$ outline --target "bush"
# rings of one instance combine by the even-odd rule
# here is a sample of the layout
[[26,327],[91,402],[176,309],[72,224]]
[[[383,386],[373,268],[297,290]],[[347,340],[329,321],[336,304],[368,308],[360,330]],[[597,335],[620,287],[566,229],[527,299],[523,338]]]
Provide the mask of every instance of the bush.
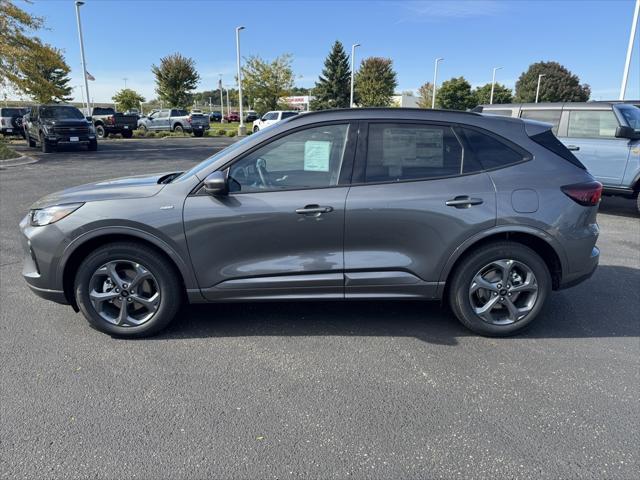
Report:
[[221,128],[217,130],[217,135],[221,135],[222,136],[226,135],[227,131],[225,129]]
[[8,140],[4,136],[0,136],[0,160],[5,160],[19,157],[21,155],[8,147]]
[[225,134],[229,137],[235,137],[236,135],[236,131],[234,130],[230,130]]

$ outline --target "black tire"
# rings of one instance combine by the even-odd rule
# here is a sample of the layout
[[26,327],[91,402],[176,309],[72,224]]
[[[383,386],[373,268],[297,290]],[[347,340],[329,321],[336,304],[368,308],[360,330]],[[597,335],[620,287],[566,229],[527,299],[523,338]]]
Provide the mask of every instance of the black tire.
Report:
[[51,153],[54,151],[54,147],[47,141],[42,133],[40,135],[41,151],[44,153]]
[[148,131],[148,128],[146,126],[142,125],[140,125],[139,128],[140,132],[143,137],[147,135]]
[[98,125],[94,128],[96,129],[96,134],[99,139],[103,139],[108,138],[109,134],[105,129],[103,125]]
[[31,136],[27,134],[27,138],[28,146],[31,148],[36,148],[37,146],[36,141],[32,139],[32,137]]
[[126,139],[132,138],[133,134],[134,133],[130,130],[126,130],[122,131],[122,137]]
[[184,128],[180,125],[175,125],[173,130],[174,130],[175,134],[176,133],[184,134]]
[[204,133],[204,131],[194,131],[193,134],[196,137],[203,137]]
[[[130,338],[137,338],[151,336],[161,331],[173,320],[180,308],[183,296],[179,275],[173,265],[155,250],[145,245],[132,242],[118,242],[105,245],[97,249],[84,259],[77,272],[74,284],[74,294],[78,307],[93,328],[117,337]],[[111,323],[104,319],[94,307],[90,300],[89,293],[91,278],[98,269],[109,262],[114,260],[135,262],[142,265],[151,273],[158,284],[158,290],[160,294],[160,302],[153,316],[140,325],[134,326],[124,326]]]
[[97,140],[90,140],[88,144],[88,151],[97,151],[98,149],[98,144]]
[[253,128],[253,132],[255,133],[259,131],[259,127],[258,126],[254,126]]
[[[549,270],[543,259],[534,251],[528,247],[514,242],[495,242],[481,247],[467,255],[462,259],[450,277],[451,281],[448,286],[450,306],[460,322],[469,329],[481,335],[498,337],[511,335],[523,330],[533,321],[543,308],[546,299],[550,294],[552,282]],[[522,318],[509,324],[498,325],[484,320],[476,314],[471,304],[470,291],[473,280],[478,272],[490,263],[503,259],[510,259],[525,265],[534,274],[537,285],[537,296],[530,311]],[[507,298],[505,294],[501,293],[494,295],[503,295]],[[506,307],[497,305],[499,309]]]

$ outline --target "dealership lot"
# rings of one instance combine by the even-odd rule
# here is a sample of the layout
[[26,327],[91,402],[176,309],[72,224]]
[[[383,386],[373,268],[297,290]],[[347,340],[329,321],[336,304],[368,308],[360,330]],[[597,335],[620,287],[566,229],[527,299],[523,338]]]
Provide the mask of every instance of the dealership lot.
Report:
[[186,308],[168,331],[150,340],[119,341],[90,329],[82,317],[67,307],[51,304],[32,295],[20,276],[22,257],[17,224],[33,201],[49,192],[85,182],[140,173],[186,169],[234,140],[221,137],[112,140],[101,142],[98,153],[71,149],[48,155],[18,147],[41,161],[0,171],[1,298],[0,341],[1,407],[0,474],[6,478],[43,477],[173,478],[177,477],[264,478],[319,477],[426,478],[633,478],[638,469],[640,357],[640,225],[632,200],[604,198],[600,213],[602,264],[592,279],[575,288],[553,294],[543,314],[526,333],[506,340],[472,336],[440,305],[415,302],[221,304]]

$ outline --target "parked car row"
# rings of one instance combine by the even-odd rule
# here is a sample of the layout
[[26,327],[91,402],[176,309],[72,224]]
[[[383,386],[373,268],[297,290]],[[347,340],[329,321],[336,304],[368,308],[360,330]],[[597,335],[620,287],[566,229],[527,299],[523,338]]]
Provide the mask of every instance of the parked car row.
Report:
[[170,131],[180,133],[186,132],[191,133],[197,137],[202,137],[210,127],[209,117],[201,113],[191,112],[191,113],[181,109],[161,109],[153,111],[148,115],[143,117],[138,120],[138,128],[145,134],[150,131]]
[[13,136],[15,135],[24,137],[23,116],[28,112],[29,108],[9,107],[0,107],[0,134],[7,136]]
[[616,195],[636,199],[637,208],[640,213],[640,102],[599,101],[597,102],[575,103],[568,102],[560,103],[498,104],[477,106],[475,111],[485,113],[540,121],[551,124],[553,133],[587,168],[592,175],[604,185],[603,195]]

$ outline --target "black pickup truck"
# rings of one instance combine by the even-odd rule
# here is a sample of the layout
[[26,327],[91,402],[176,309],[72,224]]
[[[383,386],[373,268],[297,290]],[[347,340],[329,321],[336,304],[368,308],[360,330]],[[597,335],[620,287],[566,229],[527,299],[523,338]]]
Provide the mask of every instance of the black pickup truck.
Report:
[[32,106],[30,112],[25,118],[27,119],[24,125],[26,137],[29,146],[34,148],[39,145],[43,153],[49,153],[55,150],[56,146],[73,144],[86,146],[91,151],[97,150],[98,145],[94,128],[79,109],[70,105],[50,104]]
[[91,112],[91,118],[95,127],[98,138],[106,138],[111,134],[121,134],[123,138],[131,138],[133,134],[133,130],[137,129],[138,115],[127,115],[116,111],[112,108],[94,107]]

